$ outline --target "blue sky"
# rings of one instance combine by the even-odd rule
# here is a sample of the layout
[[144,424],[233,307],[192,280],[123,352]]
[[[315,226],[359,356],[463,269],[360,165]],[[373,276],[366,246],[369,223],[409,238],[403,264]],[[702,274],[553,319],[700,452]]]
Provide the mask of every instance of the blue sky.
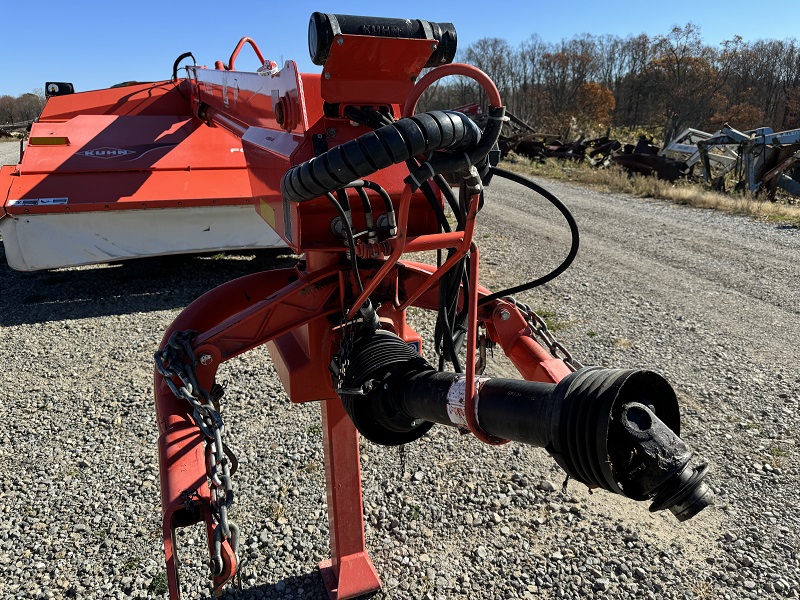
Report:
[[[644,33],[652,35],[667,33],[674,24],[697,23],[707,44],[715,45],[738,34],[746,40],[797,38],[800,9],[799,0],[782,0],[759,3],[731,0],[724,2],[603,2],[578,0],[511,2],[456,0],[450,3],[410,0],[395,3],[318,1],[314,2],[213,2],[96,1],[57,2],[42,0],[13,11],[15,25],[5,25],[0,36],[0,94],[16,95],[43,87],[46,80],[73,82],[77,91],[101,88],[128,80],[149,81],[169,78],[174,58],[186,51],[192,51],[200,64],[212,66],[215,60],[227,60],[240,36],[254,37],[265,56],[277,61],[296,60],[301,71],[319,71],[310,61],[307,48],[307,22],[312,11],[447,21],[455,23],[461,48],[483,37],[501,37],[515,46],[535,33],[551,43],[581,33],[626,35]],[[244,49],[236,64],[238,70],[252,70],[257,66],[251,50]]]

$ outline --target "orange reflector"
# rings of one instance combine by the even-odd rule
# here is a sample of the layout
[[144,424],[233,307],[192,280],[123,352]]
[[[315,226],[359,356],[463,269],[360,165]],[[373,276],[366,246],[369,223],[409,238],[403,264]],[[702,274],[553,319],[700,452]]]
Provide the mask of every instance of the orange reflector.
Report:
[[29,145],[37,146],[48,145],[69,145],[69,141],[68,137],[64,136],[52,136],[48,137],[30,137],[28,141]]

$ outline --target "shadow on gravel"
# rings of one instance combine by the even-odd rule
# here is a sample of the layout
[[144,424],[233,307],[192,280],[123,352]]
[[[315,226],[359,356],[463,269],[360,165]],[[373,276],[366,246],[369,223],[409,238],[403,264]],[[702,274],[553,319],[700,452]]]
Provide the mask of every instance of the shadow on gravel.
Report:
[[[222,596],[223,600],[246,600],[281,599],[289,597],[299,597],[312,599],[327,600],[328,595],[318,570],[306,574],[286,578],[275,584],[258,585],[250,588],[245,588],[239,591],[228,590]],[[370,598],[382,598],[383,594],[379,591],[358,597],[362,600],[366,600]],[[300,588],[304,591],[301,595],[295,596]],[[208,596],[206,600],[216,600],[215,596]]]
[[104,265],[32,272],[13,271],[6,262],[4,249],[0,243],[0,326],[8,326],[182,308],[207,291],[227,281],[259,271],[290,266],[296,262],[296,257],[279,250],[252,251],[209,255],[189,255],[149,258]]

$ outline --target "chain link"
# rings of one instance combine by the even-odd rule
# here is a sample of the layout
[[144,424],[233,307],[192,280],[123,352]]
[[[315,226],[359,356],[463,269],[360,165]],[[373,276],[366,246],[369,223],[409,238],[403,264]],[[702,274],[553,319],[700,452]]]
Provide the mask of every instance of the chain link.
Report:
[[355,339],[355,320],[348,321],[344,315],[340,323],[340,329],[341,337],[339,350],[333,360],[332,367],[336,380],[337,388],[337,393],[341,393],[345,392],[352,393],[356,393],[356,390],[344,390],[344,384]]
[[[228,539],[238,562],[239,528],[228,518],[228,511],[233,502],[234,493],[232,479],[238,464],[235,456],[223,441],[225,430],[224,423],[219,413],[219,401],[223,392],[222,386],[214,384],[210,392],[201,387],[196,378],[197,359],[191,346],[191,341],[197,332],[187,330],[173,333],[164,349],[156,352],[154,358],[157,371],[161,374],[175,396],[186,400],[193,407],[193,418],[204,436],[206,445],[206,468],[212,498],[208,506],[216,523],[210,568],[213,576],[219,576],[224,570],[224,560],[222,556],[222,543]],[[186,502],[193,502],[202,499],[195,489],[184,492]],[[172,379],[176,378],[181,382],[179,387]]]
[[579,361],[556,339],[550,331],[544,319],[526,304],[517,300],[512,297],[506,297],[505,300],[511,303],[524,314],[529,325],[532,331],[532,335],[543,341],[548,350],[553,357],[561,360],[573,371],[581,369],[584,365]]

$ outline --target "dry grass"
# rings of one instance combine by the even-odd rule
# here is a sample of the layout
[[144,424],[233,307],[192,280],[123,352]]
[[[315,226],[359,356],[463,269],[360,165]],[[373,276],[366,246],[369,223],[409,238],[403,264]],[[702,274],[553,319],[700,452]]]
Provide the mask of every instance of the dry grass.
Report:
[[501,166],[524,175],[581,183],[603,191],[622,192],[638,197],[667,200],[675,203],[745,215],[764,220],[782,223],[800,227],[800,206],[781,201],[773,202],[762,200],[746,194],[724,194],[708,190],[700,184],[682,181],[673,184],[656,178],[637,175],[631,176],[618,167],[596,169],[587,164],[548,159],[542,164],[533,162],[518,156],[511,155]]

